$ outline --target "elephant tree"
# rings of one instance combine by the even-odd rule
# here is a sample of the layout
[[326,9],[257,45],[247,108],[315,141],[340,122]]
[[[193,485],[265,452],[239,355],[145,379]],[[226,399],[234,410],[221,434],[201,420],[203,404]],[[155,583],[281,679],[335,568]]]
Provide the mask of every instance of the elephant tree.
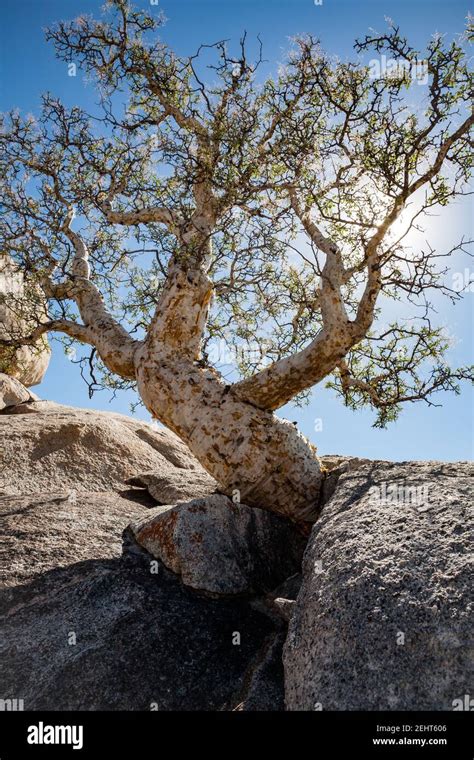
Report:
[[[376,410],[378,426],[394,420],[403,402],[432,399],[437,391],[458,390],[458,381],[473,378],[472,368],[450,369],[444,357],[449,342],[442,328],[433,325],[429,294],[436,291],[456,301],[462,293],[446,285],[444,258],[469,244],[464,239],[448,253],[410,243],[410,234],[431,211],[468,192],[471,165],[470,143],[472,82],[466,64],[467,33],[449,45],[440,35],[432,38],[423,57],[428,82],[422,87],[412,85],[412,70],[421,58],[394,26],[356,43],[356,62],[332,60],[310,36],[295,39],[286,61],[274,76],[263,77],[261,52],[250,61],[245,37],[233,56],[224,42],[204,46],[187,58],[176,56],[158,37],[161,17],[132,9],[124,0],[111,0],[103,20],[81,17],[47,31],[59,58],[97,78],[101,110],[90,117],[76,106],[69,110],[48,94],[38,121],[13,112],[4,119],[1,136],[2,246],[26,275],[40,283],[48,300],[48,318],[21,340],[33,344],[46,332],[58,332],[90,346],[107,384],[134,384],[151,414],[178,434],[227,493],[239,490],[242,501],[284,514],[299,522],[315,521],[323,472],[314,447],[290,424],[273,413],[291,400],[302,401],[311,388],[325,379],[350,407],[368,405]],[[213,365],[210,348],[225,341],[236,353],[239,370],[230,382]],[[412,317],[382,325],[379,308],[389,299],[401,301]],[[398,60],[387,76],[376,78],[362,59],[369,52]],[[256,351],[241,350],[252,341]]]

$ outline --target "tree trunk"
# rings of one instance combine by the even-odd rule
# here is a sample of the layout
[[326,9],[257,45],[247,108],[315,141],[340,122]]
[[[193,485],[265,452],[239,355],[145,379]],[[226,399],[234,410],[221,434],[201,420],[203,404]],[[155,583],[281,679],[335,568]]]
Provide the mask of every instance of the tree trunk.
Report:
[[294,425],[237,398],[228,386],[211,370],[199,368],[193,361],[174,352],[155,348],[154,341],[146,341],[135,353],[136,376],[141,397],[151,414],[176,433],[187,445],[206,470],[217,480],[224,493],[247,504],[279,513],[298,522],[314,522],[317,516],[322,476],[321,467],[314,448],[297,430]]
[[[187,445],[206,470],[214,477],[223,491],[235,500],[281,514],[299,523],[313,523],[317,517],[322,479],[321,467],[314,448],[291,423],[279,419],[270,411],[259,408],[246,399],[241,399],[212,369],[201,369],[197,363],[212,294],[212,283],[204,270],[202,261],[184,254],[170,264],[166,283],[144,342],[134,341],[106,311],[99,290],[88,280],[88,251],[78,236],[70,232],[76,251],[76,301],[85,324],[93,326],[92,342],[108,368],[124,377],[136,378],[141,398],[152,415],[176,433]],[[198,258],[196,251],[204,256],[210,245],[208,229],[201,246],[194,246],[191,253]]]

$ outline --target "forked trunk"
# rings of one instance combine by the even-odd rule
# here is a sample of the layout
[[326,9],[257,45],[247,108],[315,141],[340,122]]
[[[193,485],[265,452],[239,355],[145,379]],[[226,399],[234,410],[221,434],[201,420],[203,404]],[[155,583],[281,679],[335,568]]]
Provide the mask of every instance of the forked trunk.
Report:
[[314,522],[317,516],[322,473],[315,449],[297,430],[294,425],[235,397],[229,387],[211,370],[201,369],[192,362],[169,351],[154,352],[146,342],[136,353],[135,361],[139,392],[143,401],[152,415],[176,433],[187,445],[206,470],[215,478],[226,494],[249,505],[266,509],[286,516],[297,522]]

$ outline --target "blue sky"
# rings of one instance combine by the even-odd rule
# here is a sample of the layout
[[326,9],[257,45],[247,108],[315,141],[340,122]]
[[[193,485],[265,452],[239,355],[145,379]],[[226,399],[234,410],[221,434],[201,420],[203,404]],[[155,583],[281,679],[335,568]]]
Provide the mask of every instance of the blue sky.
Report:
[[[413,44],[422,47],[431,33],[440,32],[450,36],[462,30],[469,6],[462,0],[324,0],[321,6],[311,0],[161,0],[159,7],[169,18],[161,37],[181,54],[193,53],[201,42],[209,43],[225,38],[236,40],[245,29],[250,40],[262,36],[267,69],[273,69],[283,57],[289,38],[295,34],[309,32],[320,38],[325,48],[343,57],[350,55],[354,38],[363,36],[369,28],[384,29],[386,15],[397,22]],[[435,399],[443,404],[442,408],[429,408],[422,403],[406,406],[397,422],[383,431],[371,428],[374,416],[370,411],[350,412],[331,393],[319,387],[313,393],[310,405],[302,409],[286,407],[279,414],[298,422],[300,429],[317,444],[321,453],[340,453],[395,460],[424,459],[458,460],[473,458],[473,392],[466,384],[460,396],[440,395]],[[33,114],[38,109],[40,94],[47,90],[62,98],[68,106],[76,104],[92,111],[96,99],[92,87],[85,84],[79,71],[77,78],[68,77],[66,64],[56,61],[52,48],[44,42],[42,29],[60,19],[69,19],[83,13],[98,13],[102,3],[97,0],[2,0],[0,42],[0,110],[16,107]],[[37,391],[42,397],[73,405],[128,413],[132,394],[121,394],[112,402],[107,392],[96,394],[91,401],[77,368],[68,361],[59,345],[55,343],[52,361],[45,379]],[[456,342],[449,356],[453,364],[465,364],[473,359],[473,314],[474,292],[454,308],[440,301],[437,321],[447,325]],[[460,231],[473,238],[470,204],[465,202],[444,213],[432,226],[430,242],[440,250],[447,250],[456,242]],[[456,258],[453,269],[463,272],[470,262]],[[136,6],[149,7],[149,0],[136,0]],[[148,420],[147,411],[139,408],[137,414]]]

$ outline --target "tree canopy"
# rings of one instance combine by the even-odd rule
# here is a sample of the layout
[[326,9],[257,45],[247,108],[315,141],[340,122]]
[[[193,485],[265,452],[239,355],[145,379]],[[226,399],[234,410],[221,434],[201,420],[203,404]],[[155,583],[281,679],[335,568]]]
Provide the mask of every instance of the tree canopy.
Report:
[[[457,390],[460,379],[474,379],[473,367],[451,368],[445,360],[449,342],[442,325],[435,325],[431,301],[434,291],[456,301],[463,293],[447,283],[448,257],[458,250],[468,251],[471,241],[462,237],[451,251],[438,251],[433,239],[420,249],[410,242],[410,233],[428,223],[430,213],[469,192],[472,168],[473,82],[467,57],[470,29],[453,41],[434,35],[423,52],[412,48],[395,24],[356,42],[353,61],[330,57],[310,35],[294,39],[286,59],[272,76],[262,76],[264,49],[250,60],[245,34],[234,51],[227,41],[205,44],[187,58],[176,55],[160,38],[161,15],[134,9],[123,0],[112,0],[102,20],[82,16],[47,31],[61,61],[73,62],[97,83],[101,111],[90,115],[77,107],[67,108],[51,94],[44,95],[42,112],[36,118],[13,111],[2,118],[0,169],[1,195],[0,249],[8,253],[25,275],[41,285],[47,298],[48,315],[24,341],[34,341],[45,332],[56,332],[91,345],[105,382],[115,386],[135,382],[127,347],[144,338],[157,310],[163,310],[170,267],[178,267],[192,282],[196,272],[205,272],[211,306],[194,330],[180,333],[179,341],[189,344],[189,356],[203,368],[220,362],[216,345],[229,345],[240,370],[232,389],[238,398],[264,410],[275,410],[292,399],[301,400],[316,383],[326,380],[352,408],[368,405],[377,411],[377,425],[394,420],[403,402],[421,400],[432,403],[436,391]],[[377,78],[364,58],[368,54],[390,57],[404,64]],[[403,319],[386,324],[381,307],[387,299],[404,304]],[[412,67],[421,60],[426,67],[428,82],[422,87],[413,82]],[[92,303],[106,336],[99,336],[89,308]]]

